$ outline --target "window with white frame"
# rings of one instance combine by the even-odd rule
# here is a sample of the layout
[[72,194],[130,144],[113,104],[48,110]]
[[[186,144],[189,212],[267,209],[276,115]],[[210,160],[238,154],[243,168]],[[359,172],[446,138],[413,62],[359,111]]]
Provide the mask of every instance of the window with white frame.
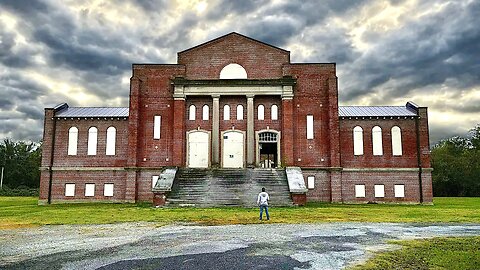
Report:
[[373,155],[377,156],[379,155],[383,155],[382,135],[382,129],[378,126],[376,126],[372,128],[372,139],[373,151]]
[[85,195],[86,197],[90,197],[94,196],[95,190],[95,184],[85,184]]
[[115,127],[112,126],[107,129],[106,144],[106,155],[115,155],[116,147],[116,131]]
[[384,185],[374,185],[374,193],[376,198],[383,198],[385,196],[384,189]]
[[194,106],[193,104],[189,106],[189,120],[195,120],[196,118],[196,109],[195,104]]
[[111,197],[113,196],[114,184],[104,184],[104,196],[107,197]]
[[363,129],[359,126],[357,126],[353,129],[354,155],[362,155],[364,154],[363,141]]
[[391,130],[392,142],[392,155],[395,156],[401,156],[402,154],[402,147],[401,130],[398,126],[394,126]]
[[401,198],[405,197],[405,186],[402,184],[397,184],[399,185],[394,185],[394,189],[395,197],[397,198]]
[[230,106],[228,105],[224,105],[223,111],[224,115],[224,120],[230,120]]
[[272,105],[271,108],[271,120],[278,120],[278,106],[276,105]]
[[307,139],[314,139],[314,119],[313,115],[307,115],[306,118],[307,124],[306,135]]
[[154,131],[153,138],[156,139],[160,139],[161,135],[161,116],[154,116]]
[[75,196],[75,184],[65,184],[65,196],[67,197],[71,197]]
[[309,176],[308,175],[307,180],[308,189],[314,189],[315,181],[315,177],[313,176]]
[[258,105],[257,110],[257,119],[260,120],[264,120],[264,112],[265,110],[264,105]]
[[96,155],[97,150],[97,146],[98,130],[96,127],[90,127],[88,131],[88,146],[87,155]]
[[243,120],[244,116],[244,109],[243,105],[239,104],[238,106],[237,104],[237,112],[236,110],[237,116],[237,120]]
[[152,176],[152,188],[154,188],[159,178],[159,176]]
[[209,119],[209,107],[208,105],[204,105],[202,109],[202,120],[208,121]]
[[70,155],[77,155],[78,134],[78,128],[75,127],[71,127],[69,130],[68,143],[68,149],[67,154]]
[[362,185],[355,185],[355,197],[360,198],[364,198],[365,196],[365,185],[361,184]]

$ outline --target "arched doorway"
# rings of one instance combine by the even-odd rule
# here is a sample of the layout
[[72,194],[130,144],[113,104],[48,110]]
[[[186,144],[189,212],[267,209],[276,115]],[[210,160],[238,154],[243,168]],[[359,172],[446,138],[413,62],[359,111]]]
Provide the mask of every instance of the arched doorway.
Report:
[[210,145],[209,146],[210,138],[210,134],[206,131],[197,130],[193,131],[187,132],[187,167],[196,168],[205,168],[209,167]]
[[222,167],[227,168],[244,168],[244,133],[240,131],[236,131],[232,130],[233,131],[227,131],[223,132],[222,137],[222,151],[223,155],[222,160]]
[[257,132],[257,166],[264,168],[275,168],[279,166],[280,162],[280,132],[269,130],[265,131],[261,131]]

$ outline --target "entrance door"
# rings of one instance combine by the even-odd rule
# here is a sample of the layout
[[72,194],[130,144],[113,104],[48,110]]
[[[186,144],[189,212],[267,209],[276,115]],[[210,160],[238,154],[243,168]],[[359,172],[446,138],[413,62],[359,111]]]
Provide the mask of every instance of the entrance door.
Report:
[[237,131],[229,131],[223,133],[223,168],[243,168],[244,164],[244,133]]
[[265,168],[276,168],[277,166],[277,143],[269,143],[263,142],[265,143],[259,143],[260,157],[260,167]]
[[209,161],[209,136],[207,132],[201,131],[197,131],[188,133],[188,167],[197,168],[207,168],[209,164],[208,159]]

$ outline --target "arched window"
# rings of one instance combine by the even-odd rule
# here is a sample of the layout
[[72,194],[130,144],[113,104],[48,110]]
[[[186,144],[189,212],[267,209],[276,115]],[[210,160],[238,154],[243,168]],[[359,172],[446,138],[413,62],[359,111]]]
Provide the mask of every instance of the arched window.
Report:
[[90,127],[88,131],[88,146],[87,155],[96,155],[97,149],[97,141],[98,129],[95,127]]
[[244,112],[243,108],[244,109],[243,105],[239,104],[238,106],[237,104],[237,112],[236,110],[237,116],[237,120],[243,120]]
[[276,105],[272,105],[271,108],[271,120],[278,120],[278,106]]
[[68,143],[68,150],[67,154],[70,155],[77,155],[78,134],[78,128],[74,127],[71,127],[69,130]]
[[401,156],[402,154],[402,147],[401,130],[398,126],[394,126],[391,130],[392,142],[392,155],[397,156]]
[[115,155],[116,145],[116,131],[115,127],[112,126],[107,129],[106,144],[106,155]]
[[195,120],[196,118],[196,109],[195,105],[190,105],[189,110],[189,120]]
[[221,70],[220,75],[220,79],[247,79],[247,75],[246,71],[241,65],[234,63],[233,63],[226,66]]
[[202,109],[202,120],[204,120],[208,121],[209,119],[209,107],[208,105],[204,105]]
[[258,109],[257,111],[258,115],[257,119],[260,120],[264,120],[264,105],[260,105],[259,104]]
[[224,120],[230,120],[230,106],[228,105],[224,105]]
[[373,151],[373,155],[383,155],[382,135],[382,131],[380,127],[378,126],[376,126],[372,128],[372,139]]
[[363,147],[363,130],[360,126],[356,126],[353,130],[354,148],[354,155],[362,155],[364,154]]

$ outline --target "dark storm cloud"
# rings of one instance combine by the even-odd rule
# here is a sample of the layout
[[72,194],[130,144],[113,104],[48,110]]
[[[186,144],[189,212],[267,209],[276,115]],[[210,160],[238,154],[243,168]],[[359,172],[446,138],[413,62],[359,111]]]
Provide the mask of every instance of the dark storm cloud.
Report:
[[44,95],[48,92],[48,89],[44,86],[33,80],[20,74],[10,74],[6,75],[0,76],[0,92],[2,93],[3,97],[7,97],[11,100],[19,101],[22,100],[34,100],[38,97]]
[[164,9],[168,8],[168,0],[141,0],[135,1],[137,0],[133,0],[131,1],[133,5],[137,5],[144,9],[144,11],[149,12],[155,12]]
[[396,97],[408,95],[414,89],[423,87],[428,85],[445,83],[450,78],[454,78],[460,88],[465,88],[480,84],[480,34],[480,7],[480,2],[472,1],[465,7],[456,2],[447,4],[441,12],[425,16],[420,20],[411,21],[398,30],[387,33],[382,36],[373,35],[365,36],[366,41],[374,45],[372,49],[354,64],[352,69],[348,72],[355,81],[356,88],[348,89],[348,94],[344,92],[342,97],[346,100],[354,99],[391,80],[399,80],[401,84],[384,94],[390,97]]
[[21,104],[15,109],[19,112],[23,113],[25,116],[25,118],[30,119],[38,120],[43,119],[44,115],[44,113],[43,109],[37,106],[33,105]]
[[225,16],[234,14],[241,15],[247,13],[252,13],[256,11],[260,7],[268,2],[268,0],[244,0],[240,1],[232,0],[226,0],[222,1],[219,1],[218,4],[214,5],[208,7],[208,12],[206,17],[211,20],[219,20],[225,17]]
[[6,29],[6,25],[0,21],[0,63],[7,67],[20,68],[28,67],[31,63],[30,59],[31,53],[23,49],[19,50],[15,50],[16,43],[15,38],[15,34],[7,31]]
[[14,106],[14,102],[13,104],[12,100],[7,99],[4,97],[0,97],[0,110],[9,110],[13,108]]
[[12,12],[23,16],[28,19],[33,17],[38,15],[36,14],[47,12],[49,9],[48,5],[43,1],[39,0],[35,1],[27,0],[2,0],[0,3],[0,7],[4,8]]

